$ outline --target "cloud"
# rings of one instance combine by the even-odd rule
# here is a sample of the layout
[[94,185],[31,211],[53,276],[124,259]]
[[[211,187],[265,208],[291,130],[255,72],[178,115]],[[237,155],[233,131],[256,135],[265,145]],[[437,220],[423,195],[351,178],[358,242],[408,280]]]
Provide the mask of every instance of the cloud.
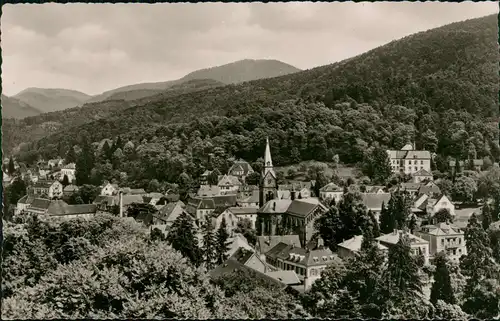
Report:
[[12,95],[28,87],[59,87],[79,90],[91,94],[95,94],[124,85],[142,82],[162,81],[179,78],[193,70],[219,65],[246,58],[277,59],[304,69],[335,62],[361,53],[375,47],[410,34],[453,22],[495,13],[499,9],[495,2],[471,3],[400,2],[396,3],[331,3],[292,2],[288,3],[245,3],[107,4],[80,4],[4,5],[1,21],[3,60],[3,86],[5,94]]

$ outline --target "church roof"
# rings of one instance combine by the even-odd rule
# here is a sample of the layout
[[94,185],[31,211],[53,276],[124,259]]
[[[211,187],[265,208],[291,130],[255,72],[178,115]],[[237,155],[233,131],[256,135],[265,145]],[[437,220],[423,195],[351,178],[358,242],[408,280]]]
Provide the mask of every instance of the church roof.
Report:
[[266,167],[272,167],[273,165],[271,155],[269,142],[269,138],[266,138],[266,146],[265,150],[264,165]]

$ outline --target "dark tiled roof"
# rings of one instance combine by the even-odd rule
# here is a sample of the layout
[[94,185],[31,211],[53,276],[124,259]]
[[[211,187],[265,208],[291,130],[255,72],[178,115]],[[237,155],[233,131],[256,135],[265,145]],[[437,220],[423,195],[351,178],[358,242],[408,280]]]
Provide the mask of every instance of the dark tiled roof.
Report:
[[66,185],[68,186],[64,187],[63,191],[66,192],[70,192],[77,191],[79,190],[78,186],[72,185]]
[[95,214],[97,211],[97,204],[87,204],[69,205],[63,202],[64,203],[51,204],[48,211],[49,215],[59,216],[66,215],[89,214]]
[[33,187],[38,188],[48,188],[57,181],[53,180],[38,180],[33,186]]
[[38,209],[44,209],[44,210],[48,209],[51,202],[51,201],[47,199],[35,198],[29,207],[31,208]]
[[18,203],[29,204],[31,204],[35,199],[34,195],[29,194],[22,197],[22,198],[18,200]]
[[265,274],[244,265],[235,260],[229,259],[214,269],[209,272],[209,277],[214,278],[223,277],[231,273],[238,272],[246,274],[259,279],[264,280],[279,287],[281,290],[286,289],[287,285]]
[[324,206],[321,205],[321,203],[315,203],[304,200],[295,200],[293,201],[292,201],[286,212],[293,215],[302,217],[306,217],[307,216],[313,212],[319,207],[325,210]]
[[[118,204],[118,200],[115,197],[111,196],[99,195],[94,199],[93,204],[103,204],[110,206],[117,204],[116,205]],[[116,204],[115,202],[116,200]]]
[[258,208],[254,207],[231,207],[227,209],[232,212],[235,215],[246,215],[257,214]]
[[235,206],[237,202],[237,196],[235,195],[221,195],[219,196],[214,196],[213,199],[214,205],[217,207],[221,207],[228,206],[226,207]]
[[433,175],[424,169],[420,169],[420,170],[413,174],[413,176],[428,176],[432,177]]
[[297,263],[306,266],[310,266],[323,265],[332,263],[337,262],[341,262],[337,255],[333,254],[329,248],[325,248],[313,250],[309,251],[303,248],[297,247],[283,243],[279,243],[268,252],[266,256],[276,259],[277,258],[291,262]]
[[258,236],[257,241],[257,243],[260,253],[265,253],[275,246],[280,242],[288,244],[292,244],[296,246],[300,246],[300,240],[299,235],[284,235],[280,236],[276,235],[278,236]]
[[253,171],[253,170],[250,164],[247,162],[243,160],[237,160],[239,161],[235,161],[232,167],[230,168],[229,173],[231,173],[234,171],[243,171],[245,176],[246,175],[249,174],[248,173]]
[[130,194],[134,195],[138,195],[147,194],[145,190],[143,189],[130,189]]
[[382,203],[386,203],[384,204],[387,205],[391,197],[391,193],[363,193],[362,196],[362,201],[365,206],[370,210],[370,209],[375,210],[381,209]]

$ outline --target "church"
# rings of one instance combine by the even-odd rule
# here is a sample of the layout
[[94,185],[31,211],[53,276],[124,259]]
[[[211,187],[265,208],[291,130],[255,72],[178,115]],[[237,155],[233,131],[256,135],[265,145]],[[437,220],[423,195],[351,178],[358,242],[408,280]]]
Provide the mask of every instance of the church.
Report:
[[290,199],[280,199],[278,196],[278,186],[277,177],[273,167],[269,142],[267,138],[264,159],[264,166],[259,188],[259,195],[260,207],[257,213],[257,218],[256,227],[258,235],[286,235],[293,234],[298,235],[303,247],[310,240],[314,234],[314,221],[329,210],[316,198],[295,199],[294,190],[291,191],[292,194]]

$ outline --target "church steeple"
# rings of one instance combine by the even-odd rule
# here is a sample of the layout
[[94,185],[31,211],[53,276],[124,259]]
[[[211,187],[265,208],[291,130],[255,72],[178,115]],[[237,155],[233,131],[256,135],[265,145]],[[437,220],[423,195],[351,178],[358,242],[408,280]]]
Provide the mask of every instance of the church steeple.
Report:
[[266,144],[264,162],[264,171],[263,176],[266,176],[267,173],[271,171],[274,174],[272,161],[270,149],[269,140],[267,136],[266,139]]

